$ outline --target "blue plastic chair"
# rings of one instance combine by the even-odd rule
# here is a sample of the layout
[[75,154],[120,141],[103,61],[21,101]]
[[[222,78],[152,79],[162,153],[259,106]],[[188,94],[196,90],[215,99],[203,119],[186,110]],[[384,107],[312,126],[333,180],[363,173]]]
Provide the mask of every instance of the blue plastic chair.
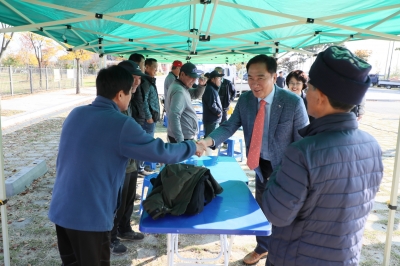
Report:
[[[218,152],[218,156],[228,156],[236,158],[240,158],[241,163],[243,160],[243,142],[242,138],[236,137],[230,137],[225,141],[227,144],[227,149],[225,150],[221,150],[221,146],[219,147]],[[240,151],[235,151],[235,145],[238,141],[240,145]]]
[[203,138],[205,134],[204,127],[202,120],[198,120],[198,129],[199,131],[197,137],[199,140],[202,136]]
[[[150,181],[152,178],[156,178],[158,175],[158,173],[156,173],[146,176],[144,176],[143,181],[141,197],[139,212],[139,215],[141,215],[143,211],[143,203],[142,205],[143,200],[145,200],[149,191],[151,191],[152,187],[152,185]],[[145,189],[145,188],[147,188],[146,192]]]
[[155,170],[156,168],[156,163],[152,162],[144,162],[144,166],[145,165],[149,166],[151,170]]

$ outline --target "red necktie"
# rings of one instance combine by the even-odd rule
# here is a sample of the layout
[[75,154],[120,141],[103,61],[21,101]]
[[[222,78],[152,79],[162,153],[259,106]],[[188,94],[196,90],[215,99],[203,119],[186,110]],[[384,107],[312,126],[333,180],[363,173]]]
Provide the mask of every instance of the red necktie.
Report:
[[247,163],[248,167],[252,170],[258,167],[259,166],[259,162],[262,142],[264,125],[265,117],[265,106],[266,102],[263,100],[260,101],[260,106],[254,123],[249,152],[248,156],[247,157]]

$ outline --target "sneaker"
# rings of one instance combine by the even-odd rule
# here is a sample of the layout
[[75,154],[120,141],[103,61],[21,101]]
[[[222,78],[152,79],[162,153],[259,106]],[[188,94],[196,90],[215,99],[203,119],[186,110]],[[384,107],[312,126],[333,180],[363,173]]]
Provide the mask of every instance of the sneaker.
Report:
[[145,176],[147,176],[152,174],[155,172],[149,172],[145,170],[138,172],[138,175]]
[[112,254],[117,255],[122,255],[126,253],[127,249],[127,247],[125,245],[121,244],[119,239],[115,240],[116,241],[111,242],[110,246],[110,250]]
[[143,240],[144,236],[142,233],[138,233],[133,231],[129,232],[123,233],[122,234],[118,233],[117,236],[119,239],[124,240],[134,241]]

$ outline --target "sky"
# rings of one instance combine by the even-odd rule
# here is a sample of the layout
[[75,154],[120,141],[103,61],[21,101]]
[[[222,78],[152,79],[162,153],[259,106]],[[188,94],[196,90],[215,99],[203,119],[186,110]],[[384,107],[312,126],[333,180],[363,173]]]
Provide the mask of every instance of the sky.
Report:
[[[392,75],[396,69],[400,70],[400,51],[394,51],[392,47],[396,48],[400,48],[400,42],[385,41],[379,40],[364,40],[360,41],[347,42],[345,43],[346,47],[353,52],[358,49],[365,50],[371,50],[372,52],[370,57],[368,61],[372,66],[371,73],[378,73],[382,75],[387,75],[388,67],[390,62],[390,58],[392,58],[391,65],[391,71]],[[392,51],[394,52],[392,56]]]

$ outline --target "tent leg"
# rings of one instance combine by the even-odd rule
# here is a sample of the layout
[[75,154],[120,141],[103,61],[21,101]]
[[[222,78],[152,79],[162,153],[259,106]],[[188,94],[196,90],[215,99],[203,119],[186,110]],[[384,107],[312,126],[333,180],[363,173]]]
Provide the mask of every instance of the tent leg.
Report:
[[400,154],[399,156],[400,150],[400,118],[399,120],[399,125],[397,142],[395,159],[394,164],[394,168],[391,193],[389,209],[390,209],[389,214],[388,224],[386,237],[386,241],[384,253],[384,257],[383,266],[389,266],[392,240],[392,236],[394,225],[394,220],[397,206],[398,188],[400,176]]
[[[1,231],[3,239],[3,244],[4,264],[6,266],[10,266],[9,240],[8,230],[8,226],[7,213],[6,205],[2,204],[0,208],[2,225],[2,231]],[[5,180],[4,173],[4,168],[3,147],[3,143],[1,125],[1,119],[0,122],[0,175],[0,200],[5,202],[6,198]],[[1,102],[0,104],[0,111],[1,109]]]

